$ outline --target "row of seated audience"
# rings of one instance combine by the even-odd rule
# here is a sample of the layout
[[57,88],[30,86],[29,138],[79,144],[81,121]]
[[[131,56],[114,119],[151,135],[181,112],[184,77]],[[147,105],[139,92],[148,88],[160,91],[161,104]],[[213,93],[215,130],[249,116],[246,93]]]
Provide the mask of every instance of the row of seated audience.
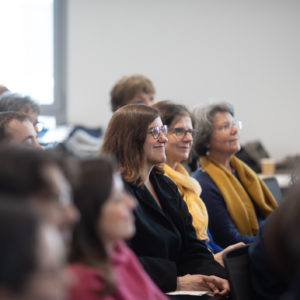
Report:
[[183,105],[175,104],[169,101],[162,101],[157,103],[153,106],[159,109],[163,124],[168,125],[168,141],[165,146],[166,157],[166,161],[163,166],[165,175],[169,177],[177,186],[180,193],[187,205],[190,213],[193,219],[193,223],[198,239],[206,241],[208,248],[214,253],[214,257],[219,263],[223,265],[222,256],[223,253],[235,247],[241,246],[242,242],[231,246],[228,246],[225,250],[214,242],[213,238],[208,229],[208,215],[206,207],[204,203],[200,197],[201,193],[201,186],[195,179],[190,176],[188,172],[182,164],[182,162],[188,160],[193,143],[194,138],[198,132],[198,130],[194,129],[194,122],[192,114]]
[[[165,292],[176,290],[198,290],[209,289],[213,284],[215,293],[222,295],[227,294],[229,289],[224,269],[215,260],[203,241],[197,239],[191,217],[185,204],[174,183],[163,175],[163,171],[159,164],[164,163],[166,158],[164,145],[167,141],[167,126],[163,125],[158,110],[152,107],[138,104],[131,104],[119,108],[113,115],[109,123],[104,136],[101,153],[113,154],[119,163],[120,173],[124,181],[127,191],[135,197],[139,204],[135,210],[136,233],[128,243],[137,255],[146,270],[156,284]],[[215,276],[202,276],[204,275],[217,275]]]
[[[288,278],[296,278],[299,270],[299,253],[297,243],[291,243],[288,238],[283,238],[283,226],[291,231],[288,236],[295,236],[298,228],[297,220],[290,210],[296,229],[288,227],[290,221],[278,222],[291,207],[286,203],[296,203],[299,197],[299,190],[291,195],[291,199],[278,209],[275,200],[265,185],[253,171],[233,155],[239,150],[239,131],[232,107],[225,103],[208,106],[193,115],[183,106],[168,101],[154,102],[155,90],[150,80],[143,76],[123,77],[111,90],[111,103],[114,113],[107,127],[99,154],[101,156],[78,161],[51,151],[38,151],[36,122],[39,110],[30,108],[31,98],[26,109],[16,105],[11,106],[15,112],[0,112],[0,141],[3,145],[0,149],[0,216],[8,215],[0,221],[0,241],[6,245],[0,251],[0,299],[74,299],[166,299],[165,291],[208,291],[218,298],[228,298],[230,290],[222,259],[223,253],[244,243],[251,243],[249,254],[251,259],[250,273],[253,287],[258,299],[294,299],[281,296],[287,291],[291,291],[290,297],[296,297],[297,291],[287,283]],[[0,99],[9,98],[3,107],[8,107],[11,102],[22,102],[9,92],[5,92]],[[191,153],[193,157],[191,166],[198,167],[192,178],[185,164]],[[21,228],[11,220],[22,219],[29,224]],[[27,234],[33,241],[29,247],[25,238],[30,226],[32,232]],[[290,255],[283,264],[277,262],[285,253]],[[40,254],[41,248],[53,261],[48,260]],[[64,270],[68,258],[68,273]],[[284,242],[282,246],[276,232]],[[67,252],[64,259],[63,247]]]

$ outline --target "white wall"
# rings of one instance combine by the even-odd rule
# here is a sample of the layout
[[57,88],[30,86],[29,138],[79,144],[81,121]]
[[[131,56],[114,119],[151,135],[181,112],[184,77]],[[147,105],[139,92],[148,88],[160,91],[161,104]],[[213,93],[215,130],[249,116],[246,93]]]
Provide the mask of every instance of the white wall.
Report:
[[242,142],[260,139],[274,158],[281,158],[287,154],[300,153],[300,139],[297,135],[299,126],[300,98],[300,0],[121,0],[69,0],[68,9],[68,107],[67,114],[70,123],[80,123],[89,126],[106,125],[110,118],[109,93],[112,85],[122,76],[141,72],[152,80],[157,90],[156,100],[169,99],[186,104],[190,109],[217,100],[225,100],[234,104],[238,118],[243,121],[244,127],[241,138]]

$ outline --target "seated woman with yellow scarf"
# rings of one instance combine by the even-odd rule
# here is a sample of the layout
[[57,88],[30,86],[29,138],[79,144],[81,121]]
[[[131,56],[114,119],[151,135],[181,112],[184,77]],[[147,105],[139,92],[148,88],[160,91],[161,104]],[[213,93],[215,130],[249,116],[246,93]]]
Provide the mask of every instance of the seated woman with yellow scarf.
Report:
[[[222,264],[222,252],[223,248],[216,244],[209,232],[208,227],[208,215],[206,207],[200,197],[201,191],[201,185],[192,177],[188,173],[181,163],[183,161],[187,160],[193,143],[193,138],[196,132],[193,128],[193,123],[191,114],[185,106],[176,104],[169,101],[160,101],[153,106],[160,110],[162,122],[168,126],[168,141],[165,146],[167,160],[163,165],[165,173],[177,186],[179,191],[187,205],[190,213],[193,218],[193,225],[196,231],[198,239],[205,241],[208,248],[214,253],[218,253],[214,258]],[[228,247],[228,249],[234,247],[239,246],[239,244]]]
[[235,122],[233,107],[226,103],[220,103],[211,105],[199,110],[195,116],[197,123],[198,134],[194,142],[194,150],[200,159],[200,168],[194,173],[193,177],[198,180],[202,188],[202,192],[201,196],[206,205],[210,219],[209,228],[215,240],[220,246],[225,247],[231,244],[239,242],[249,243],[253,241],[255,235],[265,218],[277,207],[277,203],[271,193],[263,182],[256,173],[234,155],[240,149],[239,136],[239,132],[240,122]]

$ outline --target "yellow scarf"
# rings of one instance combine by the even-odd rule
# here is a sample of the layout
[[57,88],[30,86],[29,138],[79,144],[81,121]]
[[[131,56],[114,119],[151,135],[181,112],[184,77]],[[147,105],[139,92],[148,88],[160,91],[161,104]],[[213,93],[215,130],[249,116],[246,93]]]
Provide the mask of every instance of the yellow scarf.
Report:
[[163,164],[165,175],[169,177],[177,186],[179,191],[187,205],[189,211],[193,218],[193,225],[195,228],[197,236],[200,240],[204,240],[209,241],[207,234],[208,219],[208,215],[205,204],[203,202],[200,198],[201,188],[198,182],[193,178],[192,178],[181,164],[178,164],[175,170],[170,167],[166,164]]
[[200,158],[200,164],[203,170],[205,170],[212,179],[222,194],[228,211],[239,232],[242,234],[252,235],[256,233],[259,227],[254,207],[251,199],[254,201],[263,217],[265,218],[278,206],[274,198],[264,182],[260,179],[256,173],[234,155],[230,160],[230,164],[237,173],[240,181],[229,171],[222,165],[212,158],[204,156]]

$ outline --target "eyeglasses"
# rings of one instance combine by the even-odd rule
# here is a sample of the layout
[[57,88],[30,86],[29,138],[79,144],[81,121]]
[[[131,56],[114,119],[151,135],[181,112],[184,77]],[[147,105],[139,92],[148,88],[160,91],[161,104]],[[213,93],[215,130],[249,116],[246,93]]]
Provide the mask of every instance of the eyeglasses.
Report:
[[198,130],[194,129],[186,129],[183,127],[179,127],[177,128],[169,129],[169,133],[170,132],[174,133],[177,137],[182,138],[184,138],[188,132],[193,138],[194,138],[198,132]]
[[149,129],[148,134],[152,134],[152,135],[154,139],[158,139],[161,133],[161,132],[165,135],[169,134],[168,133],[168,129],[167,125],[164,125],[160,127],[159,126],[155,126],[155,127]]
[[40,122],[36,122],[35,126],[37,127],[39,133],[45,128],[44,123]]
[[220,126],[216,127],[217,130],[222,131],[231,131],[232,127],[235,127],[240,130],[241,128],[242,130],[242,123],[241,121],[233,120],[233,122],[232,123],[228,122],[225,123]]

